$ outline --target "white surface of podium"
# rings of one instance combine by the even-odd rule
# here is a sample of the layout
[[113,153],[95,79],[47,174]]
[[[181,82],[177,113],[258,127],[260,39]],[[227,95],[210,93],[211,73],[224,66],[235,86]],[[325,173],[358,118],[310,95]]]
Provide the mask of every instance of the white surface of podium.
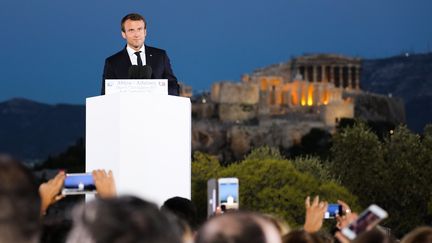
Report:
[[119,195],[126,194],[136,195],[160,205],[167,199],[174,196],[179,196],[191,199],[191,104],[188,98],[172,96],[133,94],[112,94],[103,96],[91,97],[86,99],[86,171],[89,172],[95,169],[105,169],[113,171]]

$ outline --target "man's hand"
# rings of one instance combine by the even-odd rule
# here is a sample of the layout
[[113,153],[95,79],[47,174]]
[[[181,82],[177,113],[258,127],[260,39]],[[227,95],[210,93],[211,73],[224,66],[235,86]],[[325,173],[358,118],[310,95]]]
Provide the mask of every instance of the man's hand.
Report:
[[116,197],[117,193],[116,192],[116,188],[114,178],[111,169],[107,174],[105,170],[94,170],[92,173],[97,192],[100,198],[107,198]]
[[352,212],[348,204],[341,200],[336,201],[342,206],[342,211],[339,216],[338,214],[336,217],[336,221],[337,221],[336,227],[340,230],[345,227],[351,222],[353,221],[357,218],[357,214],[353,213]]
[[64,198],[64,195],[61,195],[60,192],[63,186],[66,177],[65,172],[61,171],[52,179],[51,179],[45,183],[42,183],[39,187],[39,192],[41,199],[41,214],[44,215],[49,206]]
[[316,196],[311,204],[309,195],[306,199],[305,203],[306,211],[306,217],[304,226],[304,230],[309,233],[313,233],[319,231],[322,226],[325,212],[327,211],[328,203],[323,201],[319,202],[319,196]]

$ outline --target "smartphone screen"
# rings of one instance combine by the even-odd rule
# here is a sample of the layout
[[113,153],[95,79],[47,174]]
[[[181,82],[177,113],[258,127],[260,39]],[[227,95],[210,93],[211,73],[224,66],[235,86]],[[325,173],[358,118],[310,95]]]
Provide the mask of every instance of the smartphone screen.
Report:
[[379,222],[388,216],[387,212],[385,211],[381,208],[376,205],[372,205],[362,213],[355,221],[351,223],[345,228],[341,231],[346,237],[352,240],[356,238],[356,236],[375,227]]
[[239,207],[239,186],[238,179],[236,178],[222,178],[218,179],[218,198],[219,206],[221,206],[221,208],[230,209],[238,209]]
[[324,216],[325,219],[330,219],[334,218],[342,212],[342,205],[338,204],[328,204],[328,207],[326,212]]
[[96,189],[96,188],[94,184],[93,177],[91,173],[79,173],[75,174],[66,174],[66,176],[63,187],[62,194],[67,195],[82,194],[91,193],[95,193]]

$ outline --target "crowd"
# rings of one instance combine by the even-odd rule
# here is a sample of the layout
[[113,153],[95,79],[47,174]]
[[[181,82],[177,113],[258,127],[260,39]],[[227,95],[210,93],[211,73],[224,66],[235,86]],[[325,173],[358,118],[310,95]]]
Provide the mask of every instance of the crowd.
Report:
[[[65,235],[64,242],[73,243],[130,243],[134,242],[159,243],[163,242],[184,243],[244,243],[278,243],[301,242],[310,243],[333,242],[351,242],[339,231],[358,217],[344,201],[337,201],[342,207],[342,213],[336,217],[335,231],[331,233],[323,231],[323,221],[328,204],[317,196],[313,198],[306,197],[305,204],[305,221],[302,229],[290,229],[288,225],[278,218],[256,212],[230,211],[223,212],[219,211],[202,225],[198,224],[196,210],[192,202],[186,198],[175,197],[167,200],[161,208],[150,202],[134,196],[117,196],[113,173],[102,170],[93,171],[93,176],[98,196],[95,200],[75,207],[73,211],[73,223],[69,225],[47,228],[43,227],[44,218],[48,209],[64,197],[60,193],[66,176],[64,172],[59,172],[56,176],[45,183],[38,185],[32,173],[18,161],[6,155],[0,155],[0,243],[12,242],[19,243],[56,242],[55,236],[60,232]],[[353,242],[399,242],[382,227],[377,226],[357,236]],[[425,226],[415,229],[400,240],[404,243],[415,243],[432,242],[432,227]],[[57,239],[57,243],[64,240]]]

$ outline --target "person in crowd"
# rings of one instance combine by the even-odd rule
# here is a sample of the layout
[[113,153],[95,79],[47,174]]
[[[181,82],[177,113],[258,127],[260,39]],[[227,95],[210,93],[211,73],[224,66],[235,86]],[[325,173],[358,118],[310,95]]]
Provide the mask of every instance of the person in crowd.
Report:
[[286,235],[282,238],[283,243],[326,243],[315,233],[310,233],[304,230],[294,230],[296,231],[292,231]]
[[173,197],[171,198],[166,200],[163,204],[161,208],[162,211],[168,211],[176,216],[180,219],[184,221],[189,225],[191,229],[195,231],[198,227],[197,216],[197,210],[195,206],[191,200],[185,198],[179,197]]
[[181,230],[182,238],[184,243],[189,242],[193,242],[194,240],[195,233],[198,227],[197,216],[197,211],[195,206],[191,200],[185,198],[179,197],[173,197],[166,200],[161,207],[161,211],[168,214],[172,214],[175,219],[177,226]]
[[281,237],[289,233],[291,230],[288,224],[283,220],[273,215],[267,214],[260,215],[270,222],[275,226],[279,233]]
[[[64,171],[60,171],[55,177],[49,180],[46,183],[42,183],[39,187],[39,192],[41,200],[41,214],[44,215],[49,207],[65,197],[66,196],[61,194],[61,193],[66,175]],[[105,198],[115,197],[117,195],[115,183],[114,178],[112,171],[107,171],[98,169],[100,170],[93,170],[92,174],[96,189],[98,197]]]
[[230,212],[224,214],[212,217],[206,222],[198,232],[195,243],[221,243],[225,242],[234,243],[278,243],[282,241],[279,233],[275,226],[264,218],[257,214],[241,212]]
[[74,221],[74,225],[68,237],[67,243],[115,243],[119,242],[124,243],[178,243],[182,242],[180,233],[174,222],[166,215],[160,211],[156,205],[136,197],[132,196],[121,196],[119,197],[103,198],[92,201],[75,209],[73,215]]
[[39,241],[41,222],[40,214],[41,208],[41,200],[38,193],[38,185],[35,178],[30,171],[19,162],[6,155],[0,154],[0,242],[29,243],[34,243]]
[[355,240],[353,240],[353,243],[394,243],[396,242],[394,238],[386,232],[379,227],[376,227],[372,229],[357,236]]
[[[65,242],[68,234],[72,226],[72,221],[65,217],[65,215],[59,217],[51,214],[48,218],[44,217],[43,220],[43,228],[41,236],[41,242],[50,243]],[[61,192],[65,178],[65,173],[61,170],[55,177],[40,185],[39,190],[42,202],[41,212],[45,213],[48,208],[64,197]],[[94,170],[92,173],[96,188],[98,198],[111,198],[116,196],[116,189],[113,174],[111,171],[107,172],[104,170]]]
[[415,229],[406,235],[402,238],[401,243],[432,243],[432,227],[428,226],[423,226]]

